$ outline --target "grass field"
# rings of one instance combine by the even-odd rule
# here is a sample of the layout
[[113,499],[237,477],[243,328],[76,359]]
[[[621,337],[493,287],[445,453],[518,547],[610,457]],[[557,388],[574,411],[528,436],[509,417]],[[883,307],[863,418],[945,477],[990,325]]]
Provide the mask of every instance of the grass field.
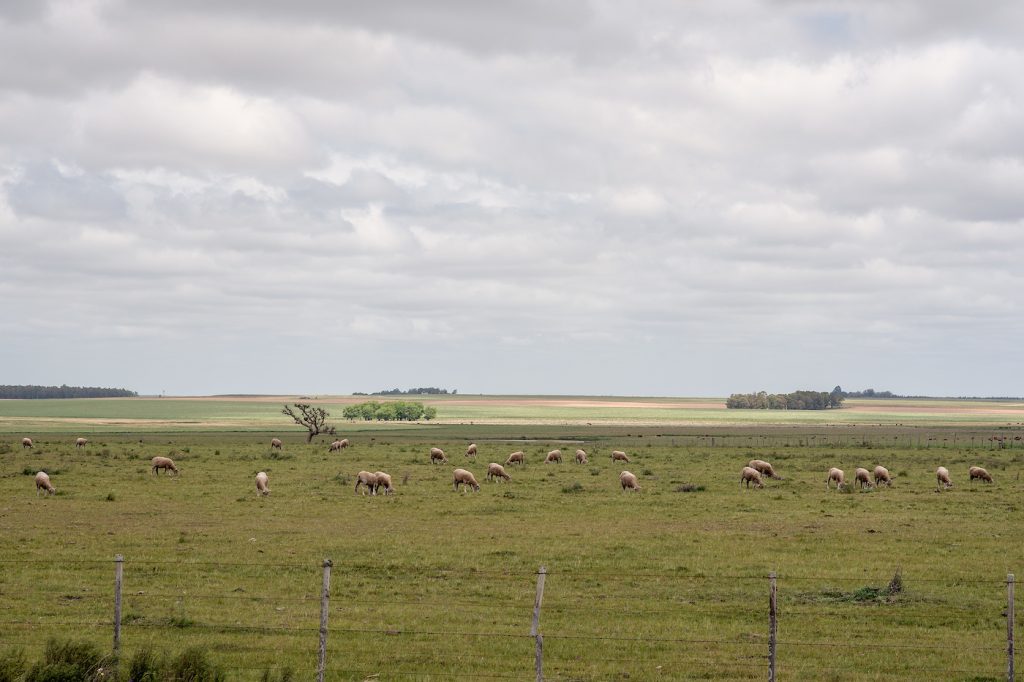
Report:
[[[292,667],[300,679],[312,679],[316,661],[322,560],[333,559],[327,679],[533,679],[534,640],[529,635],[538,567],[548,569],[541,620],[546,680],[766,679],[768,571],[779,572],[779,671],[786,680],[1005,680],[1006,574],[1024,566],[1021,468],[1024,460],[1020,425],[971,427],[952,421],[864,427],[790,424],[695,426],[584,423],[392,425],[348,433],[354,446],[338,454],[291,431],[218,431],[210,425],[125,433],[92,431],[90,446],[76,451],[69,433],[79,422],[32,434],[36,448],[21,450],[19,433],[0,440],[0,528],[6,550],[0,560],[0,650],[17,645],[35,656],[50,635],[85,638],[110,647],[114,554],[125,555],[123,649],[126,656],[147,646],[175,650],[199,643],[238,680],[258,680],[265,671]],[[150,407],[121,417],[109,404],[50,407],[46,418],[202,420],[210,414],[187,402],[162,399],[166,414]],[[896,478],[892,489],[849,493],[825,492],[827,467],[869,467],[885,464]],[[738,471],[754,456],[772,460],[784,478],[760,490],[739,490]],[[360,469],[389,471],[397,482],[395,496],[362,497],[352,492]],[[521,448],[530,459],[509,484],[484,482],[485,465]],[[262,424],[280,404],[256,401],[242,409],[226,400],[217,415]],[[625,449],[644,491],[622,493],[608,452]],[[554,447],[588,450],[591,464],[542,465],[543,454]],[[183,472],[179,479],[153,478],[147,466],[152,455],[173,455]],[[450,469],[461,464],[477,473],[480,493],[455,493]],[[48,470],[59,494],[49,498],[33,496],[32,474]],[[976,463],[994,473],[996,485],[968,484],[966,468]],[[270,473],[271,497],[256,498],[252,478],[260,469]],[[934,469],[949,466],[957,487],[936,493]],[[446,449],[453,465],[429,465],[426,451],[434,444]],[[900,567],[903,591],[888,596],[883,590]],[[476,463],[465,465],[464,448],[472,440],[481,448]],[[272,434],[285,438],[283,453],[268,450]],[[1009,448],[995,449],[991,434],[1006,435]]]

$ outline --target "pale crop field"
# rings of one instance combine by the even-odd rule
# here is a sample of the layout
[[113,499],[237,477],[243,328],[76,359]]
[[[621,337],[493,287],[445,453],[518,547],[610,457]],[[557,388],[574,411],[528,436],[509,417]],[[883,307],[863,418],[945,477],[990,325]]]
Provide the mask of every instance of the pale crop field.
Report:
[[[237,680],[258,680],[268,670],[294,669],[299,680],[315,677],[323,559],[332,559],[327,680],[533,679],[535,641],[529,636],[539,566],[548,570],[540,618],[546,680],[767,679],[768,572],[778,572],[780,677],[789,680],[1005,680],[1006,574],[1024,572],[1023,448],[1017,426],[971,431],[960,425],[948,427],[780,427],[767,436],[761,426],[714,430],[575,424],[568,426],[407,425],[348,433],[353,447],[330,454],[323,438],[308,446],[296,431],[252,432],[90,433],[91,445],[76,451],[71,431],[33,433],[37,447],[24,451],[13,433],[0,448],[0,533],[6,546],[0,561],[0,648],[19,647],[36,656],[49,636],[87,638],[109,649],[112,633],[114,554],[124,554],[123,654],[149,647],[174,651],[198,643]],[[892,489],[828,493],[823,482],[829,466],[870,468],[883,463],[895,476]],[[739,470],[753,457],[771,460],[783,477],[760,490],[740,489]],[[397,492],[389,497],[354,494],[355,473],[362,470],[391,472]],[[485,465],[521,448],[529,456],[526,467],[509,467],[509,483],[484,481]],[[155,455],[171,455],[182,469],[180,478],[153,477],[148,462]],[[450,482],[455,465],[475,472],[482,490],[455,493]],[[36,497],[32,475],[44,468],[59,494]],[[941,463],[951,469],[956,487],[936,493],[934,471]],[[985,465],[995,477],[995,485],[967,482],[967,467]],[[617,477],[625,467],[640,477],[641,493],[622,492]],[[261,469],[270,475],[271,496],[258,499],[252,479]],[[444,447],[451,463],[430,465],[429,447]],[[544,453],[560,446],[566,463],[543,465]],[[611,449],[624,449],[634,461],[626,466],[609,461]],[[588,466],[570,463],[577,446],[590,453]],[[903,590],[884,592],[899,567]],[[1009,436],[1009,448],[995,449],[991,434]],[[471,440],[480,446],[475,462],[462,454]],[[275,434],[286,441],[280,454],[267,447]]]

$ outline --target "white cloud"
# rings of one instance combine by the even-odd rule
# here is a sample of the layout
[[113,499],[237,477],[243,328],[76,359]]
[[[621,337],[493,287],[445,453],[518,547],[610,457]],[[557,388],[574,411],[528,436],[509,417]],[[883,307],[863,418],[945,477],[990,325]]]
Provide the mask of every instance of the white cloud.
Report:
[[[23,352],[71,353],[81,335],[96,340],[90,365],[111,372],[118,354],[136,373],[91,381],[134,385],[135,375],[169,388],[130,354],[162,352],[186,391],[345,390],[458,379],[462,390],[726,393],[757,379],[767,389],[787,391],[812,363],[824,382],[852,387],[884,365],[893,378],[869,383],[906,392],[1011,393],[1016,360],[992,352],[1020,341],[1024,210],[1024,52],[1019,45],[1024,13],[1015,2],[993,2],[984,13],[950,1],[731,0],[702,4],[654,1],[639,7],[598,2],[397,4],[189,2],[128,3],[112,0],[0,8],[0,311],[6,336]],[[66,381],[67,364],[39,357],[22,362],[22,381]],[[358,368],[305,385],[326,357],[359,358]],[[260,384],[244,363],[286,372],[277,385]],[[211,372],[209,353],[230,354],[238,341],[247,349]],[[953,364],[960,383],[977,367],[977,385],[952,385],[940,370]]]

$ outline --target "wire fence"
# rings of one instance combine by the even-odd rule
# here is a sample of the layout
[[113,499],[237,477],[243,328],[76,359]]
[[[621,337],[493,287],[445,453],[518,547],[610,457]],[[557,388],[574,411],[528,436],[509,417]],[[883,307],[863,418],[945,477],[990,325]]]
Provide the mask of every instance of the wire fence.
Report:
[[0,560],[0,646],[38,652],[51,637],[93,640],[127,658],[139,650],[175,650],[201,645],[237,680],[256,680],[290,668],[298,679],[339,680],[426,679],[602,680],[615,678],[792,680],[935,679],[1016,680],[1013,576],[895,576],[866,586],[864,576],[766,575],[696,575],[639,571],[627,573],[557,570],[485,570],[369,565],[355,561],[338,565],[127,560]]

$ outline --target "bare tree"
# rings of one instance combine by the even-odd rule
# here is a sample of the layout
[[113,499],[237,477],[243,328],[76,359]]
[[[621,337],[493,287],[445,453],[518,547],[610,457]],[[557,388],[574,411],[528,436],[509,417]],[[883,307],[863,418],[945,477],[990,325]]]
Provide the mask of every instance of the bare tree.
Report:
[[299,411],[297,415],[290,405],[285,405],[282,413],[292,418],[296,424],[302,426],[308,430],[307,443],[311,442],[314,437],[321,434],[330,435],[335,435],[335,427],[326,425],[326,421],[329,414],[325,409],[301,403],[295,403],[294,407]]

